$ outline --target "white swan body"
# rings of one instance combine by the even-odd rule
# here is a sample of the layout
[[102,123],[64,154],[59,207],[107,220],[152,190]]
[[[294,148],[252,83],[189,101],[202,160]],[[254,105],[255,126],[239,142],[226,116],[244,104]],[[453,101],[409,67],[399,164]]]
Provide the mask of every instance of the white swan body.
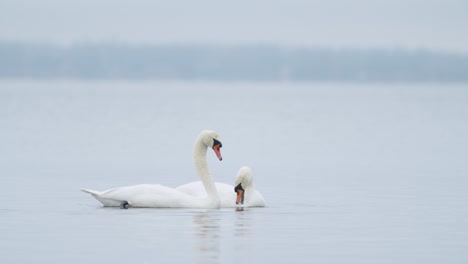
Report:
[[[217,188],[221,203],[221,207],[263,207],[266,205],[263,197],[261,193],[255,189],[253,182],[252,172],[249,167],[241,167],[238,172],[237,176],[235,180],[235,186],[223,183],[217,182],[215,184],[216,188]],[[176,188],[177,190],[192,196],[199,197],[205,197],[208,195],[204,189],[201,181],[197,181],[182,185]],[[235,189],[240,184],[244,191],[244,198],[243,204],[236,202],[238,198]]]
[[97,191],[86,189],[81,190],[84,192],[89,193],[105,206],[122,206],[122,203],[127,203],[132,207],[150,207],[183,208],[220,208],[220,199],[213,180],[209,171],[206,159],[207,148],[210,147],[214,150],[219,159],[222,160],[220,149],[222,146],[218,134],[212,131],[205,130],[200,133],[195,143],[193,157],[196,170],[201,180],[201,182],[207,194],[205,197],[195,197],[187,194],[175,189],[157,184],[143,184],[131,186],[110,189],[105,191]]

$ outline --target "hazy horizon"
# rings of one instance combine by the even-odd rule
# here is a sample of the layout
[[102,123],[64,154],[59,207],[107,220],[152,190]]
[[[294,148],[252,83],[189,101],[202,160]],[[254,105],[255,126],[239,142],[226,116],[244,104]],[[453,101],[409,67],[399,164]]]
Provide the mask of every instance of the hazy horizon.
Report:
[[67,79],[124,79],[185,80],[238,81],[296,81],[300,82],[323,81],[356,82],[459,82],[468,83],[468,55],[458,55],[436,52],[399,50],[359,50],[347,49],[287,48],[275,46],[256,46],[150,45],[141,46],[117,44],[84,44],[65,47],[51,45],[13,44],[0,42],[0,78]]

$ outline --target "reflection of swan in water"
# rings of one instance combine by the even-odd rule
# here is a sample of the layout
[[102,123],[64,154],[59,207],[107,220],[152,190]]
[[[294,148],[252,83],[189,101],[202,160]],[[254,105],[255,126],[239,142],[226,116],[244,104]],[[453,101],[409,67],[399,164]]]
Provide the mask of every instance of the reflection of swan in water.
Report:
[[[221,202],[221,207],[265,207],[265,201],[261,193],[254,187],[253,181],[252,170],[248,167],[245,166],[240,168],[235,180],[234,186],[228,184],[217,182],[215,183]],[[176,188],[179,191],[197,197],[206,197],[207,194],[203,185],[202,182],[198,181],[182,185]]]
[[216,213],[207,211],[194,214],[193,219],[195,229],[194,233],[196,257],[196,263],[219,263],[220,247],[219,249],[220,241],[220,219]]
[[[194,246],[196,263],[210,264],[212,263],[237,262],[243,254],[255,251],[256,244],[252,242],[251,236],[252,232],[252,217],[255,210],[241,207],[242,208],[235,208],[195,212],[193,215],[194,233]],[[220,249],[222,244],[227,245],[233,250],[227,252]],[[229,261],[225,261],[222,257],[229,256]],[[223,253],[221,256],[221,250]]]
[[250,236],[251,228],[251,219],[252,221],[251,212],[249,209],[239,208],[236,209],[235,218],[236,216],[234,223],[235,223],[234,228],[234,235],[237,237],[242,238],[246,238]]
[[160,185],[150,184],[145,184],[116,188],[100,192],[91,190],[83,189],[82,191],[89,193],[105,206],[119,206],[126,209],[130,206],[137,207],[162,207],[197,208],[220,208],[220,200],[212,177],[210,173],[206,159],[207,148],[212,148],[220,160],[222,160],[220,149],[222,146],[218,134],[212,131],[205,130],[200,133],[195,143],[193,155],[194,164],[202,183],[203,188],[206,194],[205,197],[195,197],[175,189]]

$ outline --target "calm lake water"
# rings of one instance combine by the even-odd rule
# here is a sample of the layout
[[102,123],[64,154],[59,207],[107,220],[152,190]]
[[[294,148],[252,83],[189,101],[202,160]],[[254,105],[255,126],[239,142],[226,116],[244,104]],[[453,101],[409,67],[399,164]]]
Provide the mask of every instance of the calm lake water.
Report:
[[[468,263],[468,85],[440,85],[243,83],[24,81],[0,81],[0,88],[0,263],[337,263]],[[218,161],[213,153],[208,152],[209,167],[217,181],[232,183],[239,167],[246,165],[253,169],[256,185],[268,204],[267,208],[205,210],[199,209],[132,209],[104,208],[91,196],[81,192],[80,188],[104,189],[142,183],[158,183],[173,187],[198,179],[192,164],[192,144],[202,129],[212,129],[221,134],[223,161]]]

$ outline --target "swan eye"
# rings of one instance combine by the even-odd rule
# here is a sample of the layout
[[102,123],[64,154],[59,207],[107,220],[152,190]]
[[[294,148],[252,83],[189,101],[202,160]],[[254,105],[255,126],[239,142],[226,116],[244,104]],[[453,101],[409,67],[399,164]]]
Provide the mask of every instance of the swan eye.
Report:
[[234,189],[234,192],[237,192],[239,190],[244,190],[240,182]]
[[213,139],[213,147],[217,145],[219,145],[220,149],[222,147],[222,143],[218,140],[214,138]]

